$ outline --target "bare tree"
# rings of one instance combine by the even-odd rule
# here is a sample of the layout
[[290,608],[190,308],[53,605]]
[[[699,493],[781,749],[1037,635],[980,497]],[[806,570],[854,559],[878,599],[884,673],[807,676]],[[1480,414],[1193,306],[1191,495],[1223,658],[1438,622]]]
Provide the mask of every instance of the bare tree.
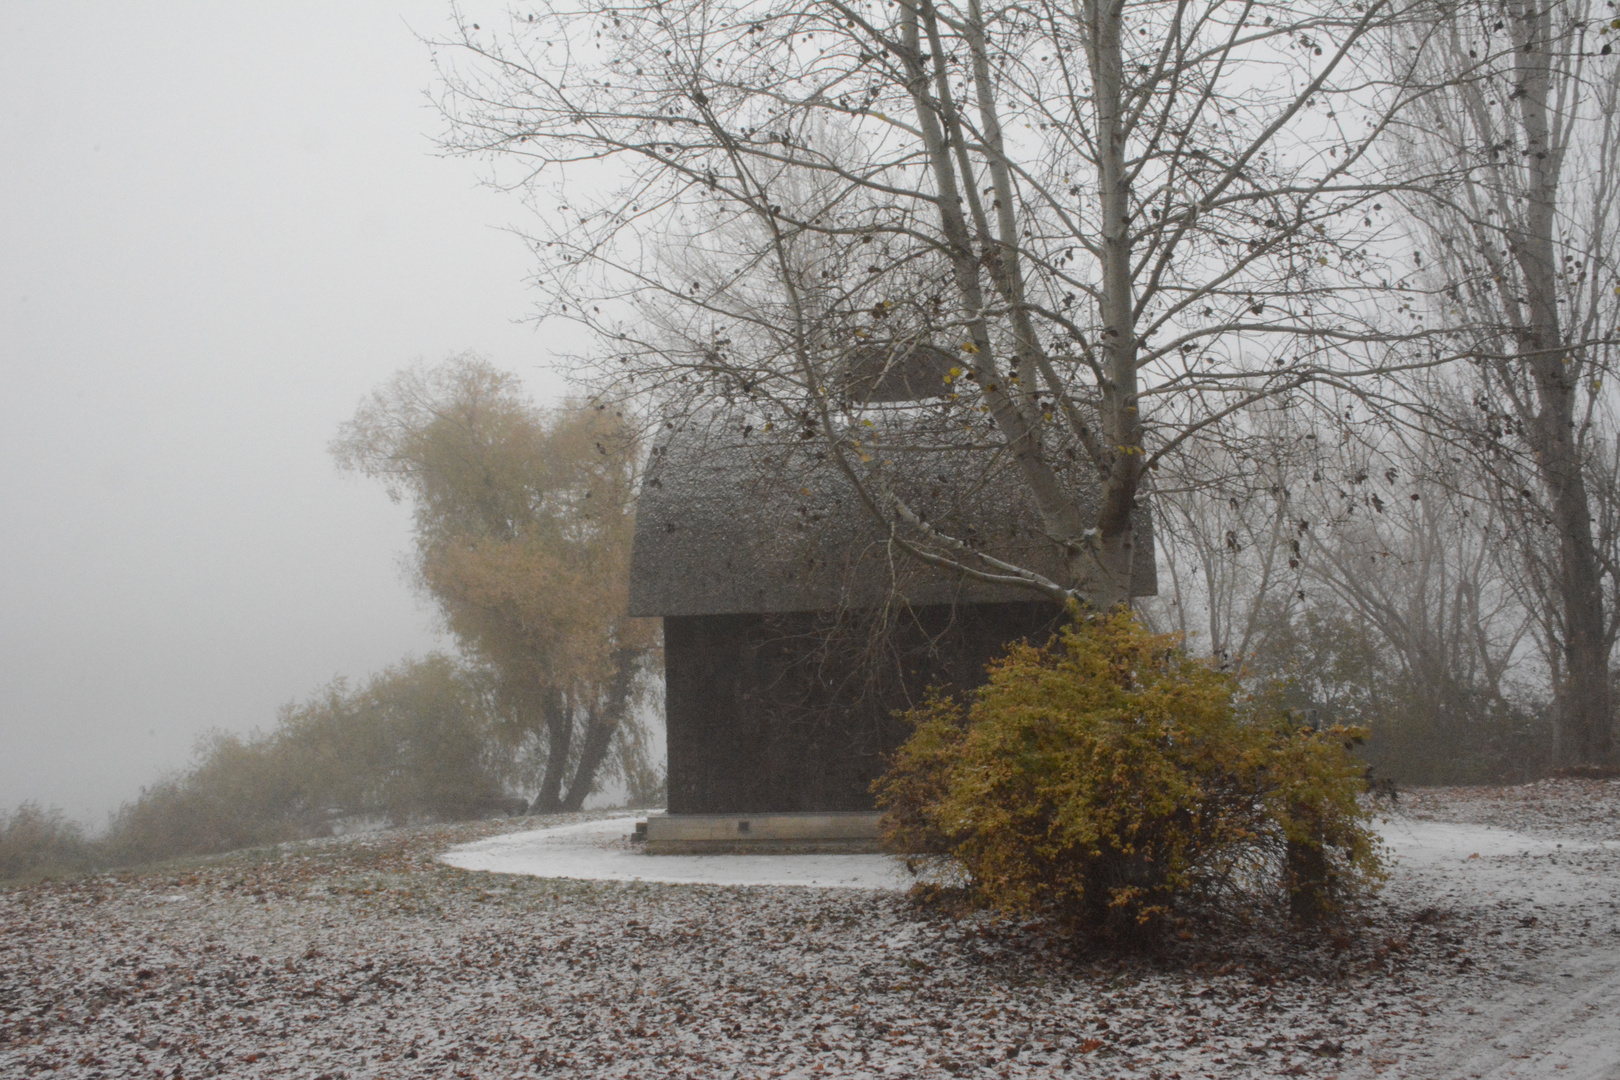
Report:
[[[1374,257],[1381,206],[1367,151],[1415,91],[1405,72],[1381,81],[1363,51],[1401,12],[1390,3],[1088,0],[987,7],[979,0],[802,0],[777,6],[748,0],[551,4],[495,33],[470,24],[438,47],[450,151],[491,156],[540,213],[534,240],[550,315],[578,319],[598,332],[622,384],[653,393],[725,400],[739,433],[816,440],[887,525],[892,545],[936,567],[1105,607],[1128,599],[1143,483],[1168,455],[1271,395],[1380,370],[1387,361],[1365,315],[1390,278]],[[1055,576],[1002,560],[968,537],[949,535],[888,482],[885,445],[918,438],[917,413],[931,416],[930,438],[949,432],[1012,460],[1063,571]],[[948,391],[897,425],[873,415],[871,387],[897,375]],[[1099,505],[1077,496],[1076,469],[1097,479]]]
[[1529,623],[1498,558],[1500,531],[1488,505],[1460,503],[1427,476],[1402,477],[1400,467],[1382,459],[1387,486],[1403,489],[1386,499],[1373,489],[1353,497],[1364,510],[1319,533],[1308,554],[1312,580],[1327,585],[1342,602],[1376,627],[1415,686],[1423,687],[1434,712],[1444,712],[1454,701],[1458,687],[1476,687],[1492,699],[1505,700],[1509,674],[1521,655]]
[[1148,609],[1157,621],[1169,620],[1190,646],[1205,638],[1211,655],[1233,669],[1248,665],[1265,647],[1266,634],[1280,621],[1287,621],[1305,601],[1301,548],[1311,524],[1296,496],[1317,457],[1315,411],[1283,396],[1252,412],[1241,432],[1225,425],[1218,439],[1199,439],[1166,458],[1153,486],[1161,566],[1159,599]]
[[[1512,530],[1520,526],[1479,490],[1475,465],[1449,432],[1413,431],[1407,416],[1384,409],[1346,413],[1360,398],[1346,393],[1332,409],[1328,395],[1291,407],[1254,410],[1241,440],[1173,458],[1156,478],[1162,593],[1146,610],[1158,621],[1171,621],[1195,647],[1205,641],[1219,660],[1281,691],[1280,703],[1373,729],[1369,753],[1382,772],[1410,781],[1463,780],[1530,775],[1546,762],[1545,728],[1533,715],[1553,681],[1536,648],[1538,628]],[[1455,396],[1456,378],[1428,383],[1431,409]]]
[[1537,587],[1531,600],[1555,675],[1558,757],[1569,763],[1596,763],[1610,755],[1613,706],[1610,665],[1616,630],[1617,549],[1606,506],[1612,502],[1613,399],[1603,382],[1614,360],[1620,297],[1620,76],[1607,43],[1613,8],[1588,0],[1475,0],[1434,6],[1428,20],[1408,24],[1396,50],[1403,64],[1411,46],[1423,43],[1419,77],[1437,87],[1397,127],[1404,164],[1427,177],[1448,163],[1455,171],[1447,183],[1426,182],[1403,199],[1421,234],[1411,274],[1434,288],[1439,325],[1451,332],[1453,349],[1475,360],[1470,409],[1451,411],[1448,418],[1494,490],[1499,520],[1518,541],[1523,571]]
[[1384,770],[1410,778],[1446,781],[1532,775],[1546,763],[1545,734],[1530,714],[1549,686],[1530,640],[1534,622],[1515,581],[1517,566],[1493,503],[1470,489],[1471,469],[1440,436],[1419,435],[1410,439],[1386,439],[1383,445],[1351,455],[1339,475],[1317,495],[1340,502],[1341,512],[1329,527],[1315,530],[1304,554],[1310,582],[1377,636],[1384,659],[1376,705],[1368,715],[1374,733],[1373,756]]

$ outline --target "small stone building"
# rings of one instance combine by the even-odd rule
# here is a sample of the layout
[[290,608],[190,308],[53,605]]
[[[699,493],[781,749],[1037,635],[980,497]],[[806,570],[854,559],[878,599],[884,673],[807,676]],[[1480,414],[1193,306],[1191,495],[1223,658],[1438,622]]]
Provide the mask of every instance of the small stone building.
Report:
[[[766,432],[733,415],[711,413],[669,427],[653,453],[639,501],[630,590],[631,615],[663,617],[668,748],[668,815],[730,815],[722,830],[751,829],[739,816],[832,814],[872,810],[871,784],[907,733],[893,713],[923,699],[931,686],[958,692],[982,683],[985,665],[1015,638],[1043,642],[1057,625],[1060,610],[1028,590],[957,579],[897,552],[817,438]],[[1044,537],[1009,455],[971,445],[956,425],[930,424],[904,405],[874,411],[868,448],[886,482],[946,531],[1060,580],[1058,553]],[[1141,512],[1132,593],[1151,595],[1157,588],[1150,523]],[[1069,479],[1080,492],[1097,491],[1096,481],[1077,468]]]

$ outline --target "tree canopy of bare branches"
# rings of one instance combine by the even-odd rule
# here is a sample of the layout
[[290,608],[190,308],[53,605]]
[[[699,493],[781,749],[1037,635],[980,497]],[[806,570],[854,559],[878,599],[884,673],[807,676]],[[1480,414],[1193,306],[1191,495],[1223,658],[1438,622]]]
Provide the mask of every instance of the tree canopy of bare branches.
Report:
[[[548,317],[577,319],[598,333],[597,378],[661,402],[725,403],[742,439],[752,434],[813,440],[855,482],[899,549],[940,567],[1106,608],[1125,601],[1139,547],[1132,516],[1159,464],[1266,398],[1323,383],[1339,384],[1398,363],[1369,307],[1391,284],[1379,255],[1387,196],[1368,151],[1417,90],[1405,70],[1390,74],[1370,49],[1405,12],[1387,0],[1270,3],[1250,0],[1093,0],[987,5],[980,0],[629,0],[625,3],[548,1],[497,30],[467,23],[436,47],[449,151],[491,157],[497,180],[523,190],[537,214],[531,230]],[[1039,574],[936,527],[886,483],[884,441],[917,437],[915,427],[870,422],[886,372],[929,385],[905,407],[1013,462],[1066,569],[1060,578]],[[1099,477],[1100,509],[1077,498],[1064,473],[1078,465]]]

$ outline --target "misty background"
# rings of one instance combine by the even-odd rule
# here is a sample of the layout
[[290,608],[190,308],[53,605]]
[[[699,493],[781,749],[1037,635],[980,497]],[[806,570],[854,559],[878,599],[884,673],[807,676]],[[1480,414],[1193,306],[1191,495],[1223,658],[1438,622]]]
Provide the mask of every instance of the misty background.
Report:
[[184,766],[202,733],[272,727],[277,709],[340,674],[358,678],[408,655],[451,646],[402,577],[410,510],[390,504],[378,484],[337,474],[325,446],[365,393],[407,363],[472,349],[522,376],[536,399],[555,397],[563,384],[544,367],[559,338],[526,322],[531,255],[502,227],[522,213],[515,201],[478,186],[476,164],[436,156],[431,137],[441,125],[423,95],[433,82],[429,50],[418,38],[445,28],[450,7],[443,1],[341,4],[6,4],[0,48],[0,502],[0,807],[32,798],[94,824],[168,770]]

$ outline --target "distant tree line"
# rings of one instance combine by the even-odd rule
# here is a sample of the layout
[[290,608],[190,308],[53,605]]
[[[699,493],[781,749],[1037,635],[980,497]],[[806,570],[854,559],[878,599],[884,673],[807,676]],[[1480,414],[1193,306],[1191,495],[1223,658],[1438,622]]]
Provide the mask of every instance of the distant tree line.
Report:
[[245,737],[215,731],[201,742],[192,766],[149,787],[112,817],[105,833],[92,839],[60,815],[26,803],[0,824],[0,878],[225,851],[323,834],[368,821],[455,820],[502,808],[510,760],[494,735],[494,720],[481,673],[445,655],[399,664],[356,688],[339,679],[303,703],[285,706],[274,729]]

